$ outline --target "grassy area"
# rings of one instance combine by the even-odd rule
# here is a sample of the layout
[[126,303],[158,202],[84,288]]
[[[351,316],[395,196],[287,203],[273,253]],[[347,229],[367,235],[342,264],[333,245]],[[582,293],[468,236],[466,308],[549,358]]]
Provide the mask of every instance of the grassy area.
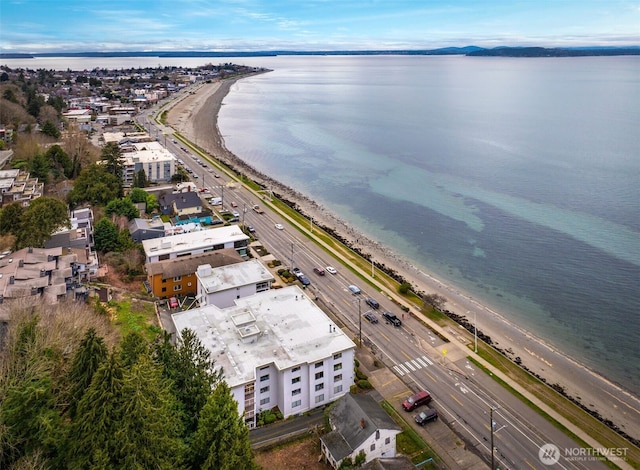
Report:
[[120,332],[123,337],[132,332],[137,332],[144,336],[147,340],[151,341],[161,332],[161,328],[157,325],[157,318],[154,304],[150,302],[133,299],[121,301],[119,302],[109,301],[109,309],[112,313],[113,323]]

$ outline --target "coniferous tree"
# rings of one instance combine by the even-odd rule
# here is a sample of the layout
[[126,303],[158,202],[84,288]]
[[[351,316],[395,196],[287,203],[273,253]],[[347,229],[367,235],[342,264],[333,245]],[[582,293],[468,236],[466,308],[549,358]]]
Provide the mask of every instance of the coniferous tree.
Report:
[[234,399],[226,382],[221,381],[210,395],[200,414],[197,430],[193,437],[191,445],[191,468],[205,470],[253,470],[258,468],[254,461],[249,439],[249,431],[238,411],[237,403]]
[[198,415],[215,385],[221,380],[222,371],[215,371],[215,361],[211,357],[211,352],[203,346],[196,334],[191,329],[184,329],[181,333],[181,340],[175,352],[170,350],[169,336],[165,335],[155,348],[155,358],[163,364],[165,376],[172,381],[174,393],[181,407],[185,424],[185,433],[190,434],[196,430]]
[[108,356],[108,350],[102,338],[97,335],[94,328],[90,328],[87,332],[82,340],[76,353],[69,374],[69,378],[71,383],[69,404],[71,417],[75,416],[77,405],[84,393],[89,388],[93,376],[100,366]]
[[123,160],[121,151],[117,143],[109,142],[102,149],[101,156],[104,163],[104,167],[107,172],[115,176],[121,181],[123,174]]
[[69,469],[83,469],[92,467],[96,463],[101,462],[105,456],[109,456],[117,452],[119,443],[116,434],[122,425],[123,418],[122,414],[124,398],[124,369],[120,361],[118,353],[112,352],[95,373],[90,386],[79,402],[76,417],[72,424],[67,443],[67,460]]
[[5,207],[0,210],[0,235],[4,235],[9,233],[16,234],[20,232],[20,223],[25,209],[22,206],[19,202],[15,202],[5,206]]
[[124,337],[122,342],[120,345],[120,357],[122,362],[125,367],[130,367],[137,363],[140,357],[148,353],[149,349],[148,344],[142,335],[137,332],[131,332]]
[[118,245],[118,240],[119,232],[116,225],[108,219],[103,217],[95,224],[94,231],[94,239],[96,250],[105,253],[115,251]]

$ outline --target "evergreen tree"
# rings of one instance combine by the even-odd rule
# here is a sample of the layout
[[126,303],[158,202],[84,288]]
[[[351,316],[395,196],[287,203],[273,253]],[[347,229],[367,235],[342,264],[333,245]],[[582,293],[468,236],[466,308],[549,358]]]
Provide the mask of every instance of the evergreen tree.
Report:
[[21,203],[15,202],[10,204],[9,204],[0,210],[0,235],[5,235],[11,233],[15,235],[20,232],[20,228],[24,209]]
[[148,186],[148,181],[144,169],[142,169],[135,174],[133,186],[137,188],[143,188]]
[[41,180],[46,180],[49,174],[50,168],[50,161],[46,155],[39,153],[33,157],[29,163],[29,170],[32,175],[33,176]]
[[75,181],[74,186],[68,197],[69,203],[75,206],[83,202],[88,202],[94,205],[105,205],[110,201],[122,196],[122,180],[109,173],[102,165],[92,164],[83,170]]
[[68,154],[58,145],[53,145],[47,151],[45,155],[50,163],[51,168],[55,170],[57,176],[63,175],[67,177],[71,177],[73,172],[73,164]]
[[118,245],[118,240],[119,232],[117,226],[107,218],[103,217],[95,224],[94,231],[94,241],[96,250],[105,253],[115,251]]
[[152,468],[172,470],[180,467],[184,459],[186,448],[180,437],[182,433],[180,420],[177,414],[176,404],[167,379],[162,377],[161,368],[150,360],[148,355],[142,354],[125,374],[123,393],[126,399],[123,403],[122,414],[123,418],[115,437],[119,445],[114,453],[109,454],[112,466],[125,470],[133,468]]
[[69,374],[69,379],[71,383],[69,404],[71,417],[74,417],[78,402],[80,401],[85,391],[89,388],[93,376],[100,366],[108,356],[108,351],[103,339],[97,335],[94,328],[90,328],[85,335],[80,344],[78,349],[75,354]]
[[121,151],[117,143],[109,142],[102,148],[101,157],[104,162],[104,166],[107,172],[115,176],[121,181],[123,174],[123,161]]
[[130,367],[137,363],[140,357],[141,357],[148,353],[149,349],[148,344],[144,338],[140,333],[134,331],[126,335],[120,345],[120,359],[125,367]]
[[[56,126],[55,124],[48,120],[44,123],[44,124],[41,129],[41,132],[46,135],[56,138],[59,138],[61,134],[59,130]],[[38,107],[38,114],[40,110],[40,107]]]
[[234,399],[227,384],[222,380],[210,395],[200,414],[198,426],[191,445],[191,468],[206,470],[235,470],[246,469],[253,470],[258,468],[253,459],[253,453],[250,445],[249,430],[238,412],[237,403]]
[[48,197],[41,197],[32,201],[24,212],[21,222],[19,233],[16,233],[17,239],[16,243],[19,248],[30,246],[35,247],[42,247],[45,241],[50,238],[55,231],[62,227],[70,227],[70,222],[66,204],[57,199]]
[[126,216],[129,221],[136,217],[140,215],[139,211],[130,199],[125,198],[123,199],[115,199],[109,202],[106,207],[105,211],[107,216],[116,215],[122,216]]
[[95,373],[90,386],[83,396],[78,405],[76,417],[72,424],[67,443],[67,460],[69,469],[83,469],[88,468],[119,451],[118,448],[121,443],[116,436],[122,426],[124,417],[123,412],[125,398],[124,391],[124,369],[116,352],[112,352]]
[[181,333],[181,340],[174,352],[170,348],[169,335],[164,335],[154,348],[155,357],[164,367],[164,374],[173,382],[173,391],[181,407],[187,435],[193,433],[197,427],[198,416],[213,388],[221,379],[223,371],[215,371],[215,360],[211,358],[211,352],[203,346],[196,334],[191,329],[184,329]]

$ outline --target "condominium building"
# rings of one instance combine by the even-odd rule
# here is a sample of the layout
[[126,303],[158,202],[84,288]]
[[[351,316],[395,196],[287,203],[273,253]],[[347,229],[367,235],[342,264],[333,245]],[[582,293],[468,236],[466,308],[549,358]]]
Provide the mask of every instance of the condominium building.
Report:
[[187,327],[195,332],[204,346],[210,350],[217,366],[223,368],[224,378],[238,404],[238,410],[250,427],[254,426],[259,412],[277,407],[285,417],[301,414],[311,409],[325,405],[348,393],[354,381],[354,366],[355,344],[298,286],[292,286],[279,289],[267,290],[248,297],[236,299],[233,306],[225,308],[210,305],[177,313],[171,316],[178,335]]

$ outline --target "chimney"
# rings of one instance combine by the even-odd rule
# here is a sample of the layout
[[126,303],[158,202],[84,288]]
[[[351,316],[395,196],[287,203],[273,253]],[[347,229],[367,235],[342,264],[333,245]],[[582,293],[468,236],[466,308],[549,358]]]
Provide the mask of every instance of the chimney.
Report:
[[360,426],[363,430],[366,426],[366,422],[364,418],[362,418],[360,422]]

